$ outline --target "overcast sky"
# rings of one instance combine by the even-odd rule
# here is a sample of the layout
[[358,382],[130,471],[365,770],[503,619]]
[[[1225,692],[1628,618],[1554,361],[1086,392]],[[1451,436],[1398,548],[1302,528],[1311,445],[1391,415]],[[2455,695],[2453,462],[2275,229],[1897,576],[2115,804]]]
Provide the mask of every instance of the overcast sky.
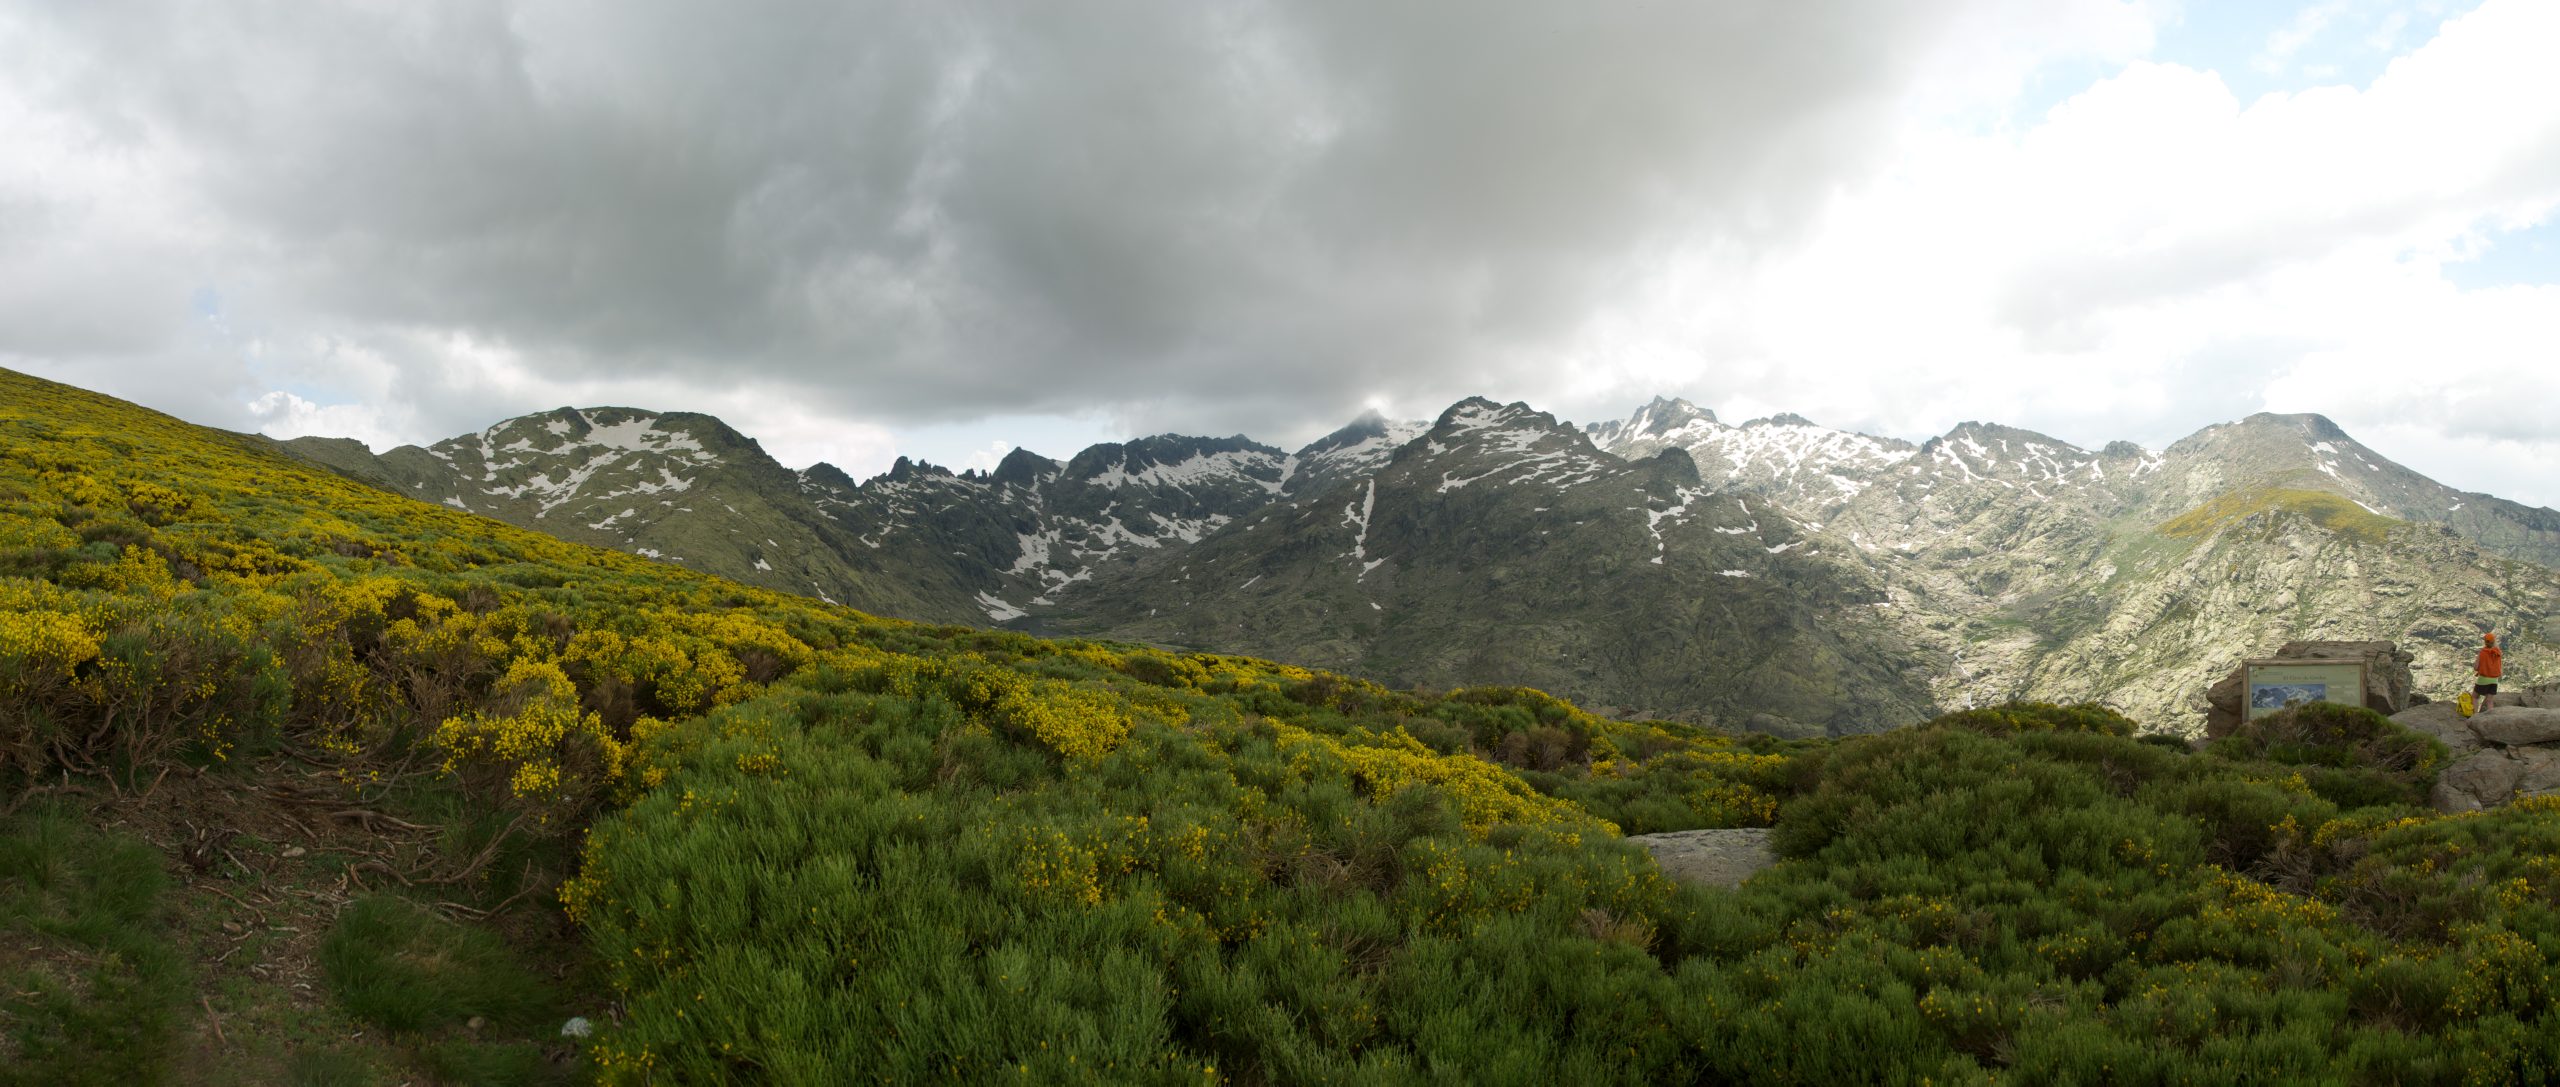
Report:
[[0,0],[0,362],[229,428],[421,443],[566,403],[715,412],[794,467],[823,459],[868,476],[901,452],[965,468],[1018,443],[1051,456],[1144,432],[1243,433],[1292,447],[1371,409],[1422,418],[1471,393],[1527,402],[1578,422],[1623,416],[1655,394],[1685,396],[1732,421],[1789,410],[1826,424],[1918,440],[1970,418],[2024,425],[2090,448],[2119,437],[2154,446],[2257,410],[2324,412],[2375,449],[2455,486],[2560,506],[2560,2],[2145,2],[2106,0],[1782,0],[1681,3],[1163,2],[244,2]]

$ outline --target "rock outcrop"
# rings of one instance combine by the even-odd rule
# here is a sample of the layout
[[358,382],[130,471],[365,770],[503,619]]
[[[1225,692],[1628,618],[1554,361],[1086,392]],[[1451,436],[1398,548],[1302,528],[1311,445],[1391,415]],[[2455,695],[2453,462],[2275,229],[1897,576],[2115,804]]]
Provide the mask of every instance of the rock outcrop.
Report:
[[[2389,641],[2289,641],[2269,657],[2286,660],[2362,660],[2367,664],[2364,706],[2388,717],[2410,708],[2413,682],[2410,666],[2415,657]],[[2235,668],[2207,691],[2207,737],[2226,735],[2245,718],[2245,665]]]
[[1772,831],[1765,829],[1706,829],[1631,836],[1626,841],[1646,848],[1666,874],[1681,882],[1725,888],[1734,888],[1753,875],[1776,862],[1768,844]]
[[2439,774],[2431,799],[2437,810],[2450,813],[2484,810],[2529,797],[2560,793],[2560,686],[2517,691],[2501,698],[2525,704],[2502,706],[2464,720],[2449,703],[2428,703],[2393,715],[2395,722],[2443,740],[2456,760]]
[[2396,723],[2434,737],[2445,744],[2456,761],[2489,746],[2450,702],[2432,702],[2411,707],[2391,716]]

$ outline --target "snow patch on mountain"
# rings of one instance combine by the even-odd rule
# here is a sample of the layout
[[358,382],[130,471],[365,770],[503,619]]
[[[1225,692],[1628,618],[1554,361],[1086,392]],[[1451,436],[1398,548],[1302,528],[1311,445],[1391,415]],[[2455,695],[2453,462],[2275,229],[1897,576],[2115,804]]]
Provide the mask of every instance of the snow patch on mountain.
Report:
[[[1374,477],[1367,481],[1361,501],[1345,505],[1343,526],[1356,528],[1353,548],[1347,555],[1356,562],[1367,560],[1365,545],[1376,503],[1376,482]],[[1374,563],[1363,567],[1361,571],[1363,578]]]
[[1385,466],[1397,451],[1425,433],[1430,427],[1423,421],[1369,420],[1376,429],[1375,433],[1346,444],[1327,447],[1313,446],[1290,458],[1288,479],[1293,480],[1301,476],[1316,479],[1347,479],[1373,473]]
[[1112,490],[1127,487],[1165,487],[1186,488],[1217,481],[1248,481],[1270,493],[1276,493],[1280,486],[1279,480],[1262,478],[1251,470],[1258,468],[1285,479],[1282,458],[1255,451],[1222,451],[1195,455],[1171,464],[1146,463],[1132,470],[1127,457],[1086,481]]
[[1697,499],[1705,496],[1710,492],[1682,487],[1674,489],[1677,503],[1658,510],[1642,507],[1647,517],[1647,530],[1656,547],[1656,555],[1649,560],[1651,564],[1660,565],[1665,563],[1667,548],[1662,529],[1665,521],[1675,526],[1685,523],[1690,504]]

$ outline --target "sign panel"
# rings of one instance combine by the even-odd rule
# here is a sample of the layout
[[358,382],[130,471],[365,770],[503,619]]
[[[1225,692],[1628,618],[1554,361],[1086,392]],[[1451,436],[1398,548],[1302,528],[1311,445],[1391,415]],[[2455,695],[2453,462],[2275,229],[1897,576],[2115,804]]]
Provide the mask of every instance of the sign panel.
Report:
[[2365,662],[2358,660],[2261,660],[2245,662],[2247,699],[2245,716],[2251,720],[2306,702],[2329,702],[2354,706],[2364,706]]

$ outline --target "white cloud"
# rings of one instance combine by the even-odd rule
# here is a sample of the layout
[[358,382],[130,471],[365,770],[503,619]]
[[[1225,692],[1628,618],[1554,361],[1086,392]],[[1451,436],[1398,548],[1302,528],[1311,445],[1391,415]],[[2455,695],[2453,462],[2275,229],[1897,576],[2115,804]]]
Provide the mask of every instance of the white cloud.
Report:
[[383,422],[379,410],[362,404],[319,404],[285,390],[272,390],[243,405],[255,422],[258,432],[274,438],[285,439],[307,436],[354,438],[377,452],[402,444]]
[[[2560,462],[2560,424],[2516,407],[2448,408],[2557,402],[2560,289],[2523,287],[2462,291],[2438,271],[2497,232],[2551,220],[2560,202],[2560,67],[2546,62],[2560,42],[2560,4],[2492,3],[2457,21],[2363,90],[2333,87],[2239,103],[2216,75],[2167,64],[2135,62],[2016,133],[1915,125],[1894,168],[1868,184],[1843,189],[1801,248],[1754,260],[1730,260],[1710,249],[1669,264],[1621,310],[1595,319],[1585,352],[1616,361],[1584,371],[1577,393],[1626,397],[1685,378],[1705,403],[1775,402],[1823,421],[1921,437],[1967,417],[2016,422],[2089,444],[2124,436],[2155,444],[2262,407],[2327,413],[2380,448],[2454,484],[2547,504],[2560,499],[2542,466]],[[2378,438],[2416,426],[2439,436],[2401,452]]]
[[2325,0],[2299,8],[2292,20],[2269,36],[2262,49],[2252,60],[2252,66],[2262,72],[2273,74],[2283,72],[2299,53],[2351,9],[2350,0]]
[[1001,439],[997,439],[990,442],[982,449],[966,458],[958,467],[963,470],[972,469],[991,472],[1000,465],[1002,459],[1016,448],[1014,443]]

